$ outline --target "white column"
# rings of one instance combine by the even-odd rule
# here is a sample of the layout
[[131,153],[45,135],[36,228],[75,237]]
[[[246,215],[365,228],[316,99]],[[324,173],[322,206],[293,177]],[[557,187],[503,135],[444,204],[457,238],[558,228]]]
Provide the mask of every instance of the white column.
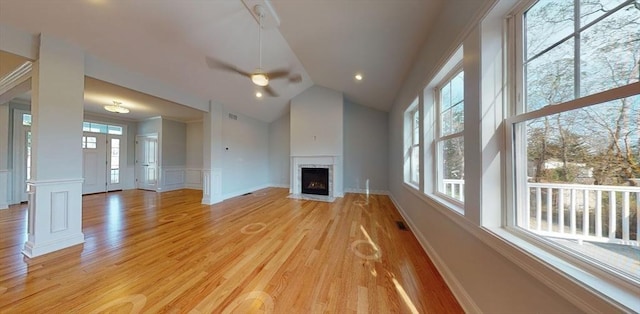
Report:
[[84,80],[84,52],[79,48],[44,34],[40,34],[39,59],[34,64],[32,76],[32,158],[31,179],[28,183],[29,193],[28,236],[22,253],[29,257],[38,256],[85,242],[82,229],[82,151],[80,143],[82,132]]
[[8,208],[9,200],[8,201],[9,191],[9,181],[8,158],[9,128],[9,108],[8,104],[0,104],[0,210]]
[[210,102],[209,111],[204,115],[203,128],[204,133],[203,138],[203,195],[202,204],[212,205],[223,201],[222,194],[222,127],[222,123],[223,109],[221,104]]

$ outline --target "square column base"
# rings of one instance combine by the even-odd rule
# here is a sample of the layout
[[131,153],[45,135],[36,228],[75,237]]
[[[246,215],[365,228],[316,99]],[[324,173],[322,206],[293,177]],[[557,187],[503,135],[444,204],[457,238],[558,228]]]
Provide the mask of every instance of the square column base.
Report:
[[76,245],[84,243],[84,235],[82,231],[82,185],[83,179],[68,179],[64,180],[32,181],[27,183],[29,196],[28,219],[28,237],[22,252],[27,257],[35,257]]

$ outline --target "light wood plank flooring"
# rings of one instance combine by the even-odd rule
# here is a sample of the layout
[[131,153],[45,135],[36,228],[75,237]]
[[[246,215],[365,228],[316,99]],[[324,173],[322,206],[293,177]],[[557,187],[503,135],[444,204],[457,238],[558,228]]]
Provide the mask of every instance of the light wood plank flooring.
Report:
[[83,230],[86,242],[81,245],[33,259],[24,258],[20,252],[26,238],[26,204],[0,211],[0,313],[97,313],[101,312],[142,313],[391,313],[460,313],[462,309],[411,232],[398,229],[396,221],[403,220],[387,196],[349,194],[333,203],[289,199],[288,189],[268,188],[212,206],[201,205],[201,191],[187,190],[159,193],[136,190],[86,196],[83,200]]

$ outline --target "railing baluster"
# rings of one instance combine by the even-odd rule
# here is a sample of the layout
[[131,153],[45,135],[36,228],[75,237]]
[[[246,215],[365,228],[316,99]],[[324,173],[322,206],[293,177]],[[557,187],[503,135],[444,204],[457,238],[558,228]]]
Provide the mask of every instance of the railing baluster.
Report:
[[552,230],[553,223],[552,218],[552,188],[547,188],[546,206],[547,212],[547,231],[551,232]]
[[639,242],[640,242],[640,192],[635,193],[636,197],[636,241]]
[[460,194],[460,201],[464,201],[464,184],[460,184],[459,186]]
[[584,191],[583,189],[583,235],[588,237],[589,233],[589,217],[590,213],[589,204],[589,191],[585,189]]
[[612,240],[616,238],[616,206],[615,191],[609,191],[609,239]]
[[564,190],[563,188],[559,188],[558,207],[558,220],[559,230],[560,234],[565,232],[564,219]]
[[598,190],[597,192],[596,190],[596,197],[595,216],[595,236],[598,237],[602,237],[602,191]]
[[541,194],[541,188],[537,186],[536,191],[536,219],[537,221],[536,228],[539,232],[541,229],[542,213]]
[[625,191],[626,192],[623,192],[622,215],[622,231],[623,241],[629,241],[629,218],[630,213],[629,208],[630,207],[629,192]]
[[640,189],[635,186],[609,186],[547,183],[527,182],[526,205],[519,213],[524,213],[524,217],[519,216],[518,223],[523,225],[530,230],[553,236],[582,241],[596,241],[623,244],[636,246],[640,244]]
[[575,194],[576,190],[571,188],[570,193],[570,222],[571,234],[574,235],[576,234],[576,196]]

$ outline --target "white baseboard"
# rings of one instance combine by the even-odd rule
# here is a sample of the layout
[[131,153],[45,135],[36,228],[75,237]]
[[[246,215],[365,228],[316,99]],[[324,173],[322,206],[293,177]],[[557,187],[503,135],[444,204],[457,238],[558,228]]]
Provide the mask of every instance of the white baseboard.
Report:
[[227,199],[235,197],[258,190],[263,189],[270,187],[270,185],[269,184],[265,184],[263,185],[257,186],[245,189],[240,190],[225,194],[222,195],[222,199],[226,200]]
[[482,311],[473,300],[453,273],[446,264],[429,243],[425,237],[408,217],[404,210],[395,199],[391,193],[388,193],[389,197],[403,218],[407,223],[410,229],[416,237],[423,249],[432,261],[438,271],[439,271],[447,285],[451,290],[455,297],[466,313],[481,313]]
[[284,188],[290,188],[290,184],[281,184],[271,183],[267,186],[269,187]]

